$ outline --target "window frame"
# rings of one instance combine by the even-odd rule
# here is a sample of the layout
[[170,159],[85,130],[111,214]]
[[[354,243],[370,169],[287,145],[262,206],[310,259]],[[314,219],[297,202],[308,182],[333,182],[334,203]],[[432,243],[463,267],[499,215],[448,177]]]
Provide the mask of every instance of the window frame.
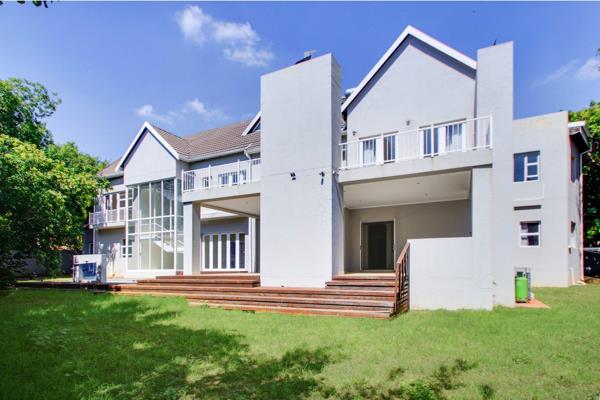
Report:
[[[537,248],[541,247],[541,220],[529,220],[527,221],[520,221],[518,228],[518,243],[520,248]],[[538,227],[537,232],[523,232],[521,227],[525,224],[537,224]],[[525,245],[521,242],[524,238],[535,237],[536,235],[538,239],[537,241],[537,245],[528,245],[530,244]]]
[[[513,154],[513,183],[533,182],[540,181],[541,177],[541,153],[538,149],[533,151],[531,151],[516,153]],[[516,171],[517,161],[519,156],[523,156],[522,162],[523,172],[523,180],[517,180]],[[536,175],[529,175],[528,169],[531,165],[536,167]],[[529,162],[530,155],[536,155],[537,157],[536,162]]]

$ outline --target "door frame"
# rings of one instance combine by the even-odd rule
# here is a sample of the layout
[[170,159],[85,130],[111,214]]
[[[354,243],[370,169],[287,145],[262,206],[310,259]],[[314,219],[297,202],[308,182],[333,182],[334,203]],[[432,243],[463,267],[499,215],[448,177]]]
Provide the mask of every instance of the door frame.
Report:
[[[396,218],[383,218],[379,219],[369,219],[360,221],[359,232],[360,240],[359,244],[360,272],[386,271],[393,271],[395,268],[394,264],[396,257]],[[365,269],[363,263],[363,224],[379,223],[383,223],[385,222],[392,222],[393,226],[392,233],[392,270],[383,269],[385,270],[373,270]]]

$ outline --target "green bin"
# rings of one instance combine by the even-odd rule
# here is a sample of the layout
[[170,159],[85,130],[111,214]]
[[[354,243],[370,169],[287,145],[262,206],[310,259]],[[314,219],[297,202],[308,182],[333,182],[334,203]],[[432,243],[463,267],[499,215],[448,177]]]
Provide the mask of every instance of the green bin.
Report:
[[518,275],[515,279],[515,290],[516,302],[523,303],[528,301],[528,281],[526,276],[522,275]]

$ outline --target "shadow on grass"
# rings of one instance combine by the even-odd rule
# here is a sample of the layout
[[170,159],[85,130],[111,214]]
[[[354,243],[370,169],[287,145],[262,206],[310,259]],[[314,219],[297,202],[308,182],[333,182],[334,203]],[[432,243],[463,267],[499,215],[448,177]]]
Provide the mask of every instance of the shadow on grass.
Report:
[[243,336],[234,332],[216,329],[191,329],[177,325],[175,319],[178,313],[171,303],[154,307],[154,303],[135,298],[113,298],[109,295],[92,296],[84,293],[77,295],[63,293],[50,295],[44,300],[31,295],[29,305],[21,299],[17,304],[21,309],[2,309],[7,329],[4,337],[13,350],[0,350],[0,366],[3,372],[0,377],[0,397],[22,398],[165,399],[195,398],[210,399],[301,399],[308,398],[355,399],[443,399],[445,392],[460,387],[459,375],[474,366],[458,359],[452,366],[440,366],[431,377],[414,382],[402,382],[403,368],[395,368],[380,386],[360,382],[349,387],[333,387],[324,382],[321,374],[328,364],[335,362],[333,353],[325,348],[310,349],[300,348],[293,349],[278,357],[251,354]]

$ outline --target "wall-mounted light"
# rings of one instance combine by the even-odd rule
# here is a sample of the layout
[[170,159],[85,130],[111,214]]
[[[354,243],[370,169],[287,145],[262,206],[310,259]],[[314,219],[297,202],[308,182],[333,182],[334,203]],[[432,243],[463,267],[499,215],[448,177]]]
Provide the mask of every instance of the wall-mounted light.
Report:
[[323,171],[322,170],[319,174],[321,177],[321,185],[323,185],[324,181],[325,172]]
[[290,176],[292,180],[296,180],[296,176],[295,172],[290,172]]

